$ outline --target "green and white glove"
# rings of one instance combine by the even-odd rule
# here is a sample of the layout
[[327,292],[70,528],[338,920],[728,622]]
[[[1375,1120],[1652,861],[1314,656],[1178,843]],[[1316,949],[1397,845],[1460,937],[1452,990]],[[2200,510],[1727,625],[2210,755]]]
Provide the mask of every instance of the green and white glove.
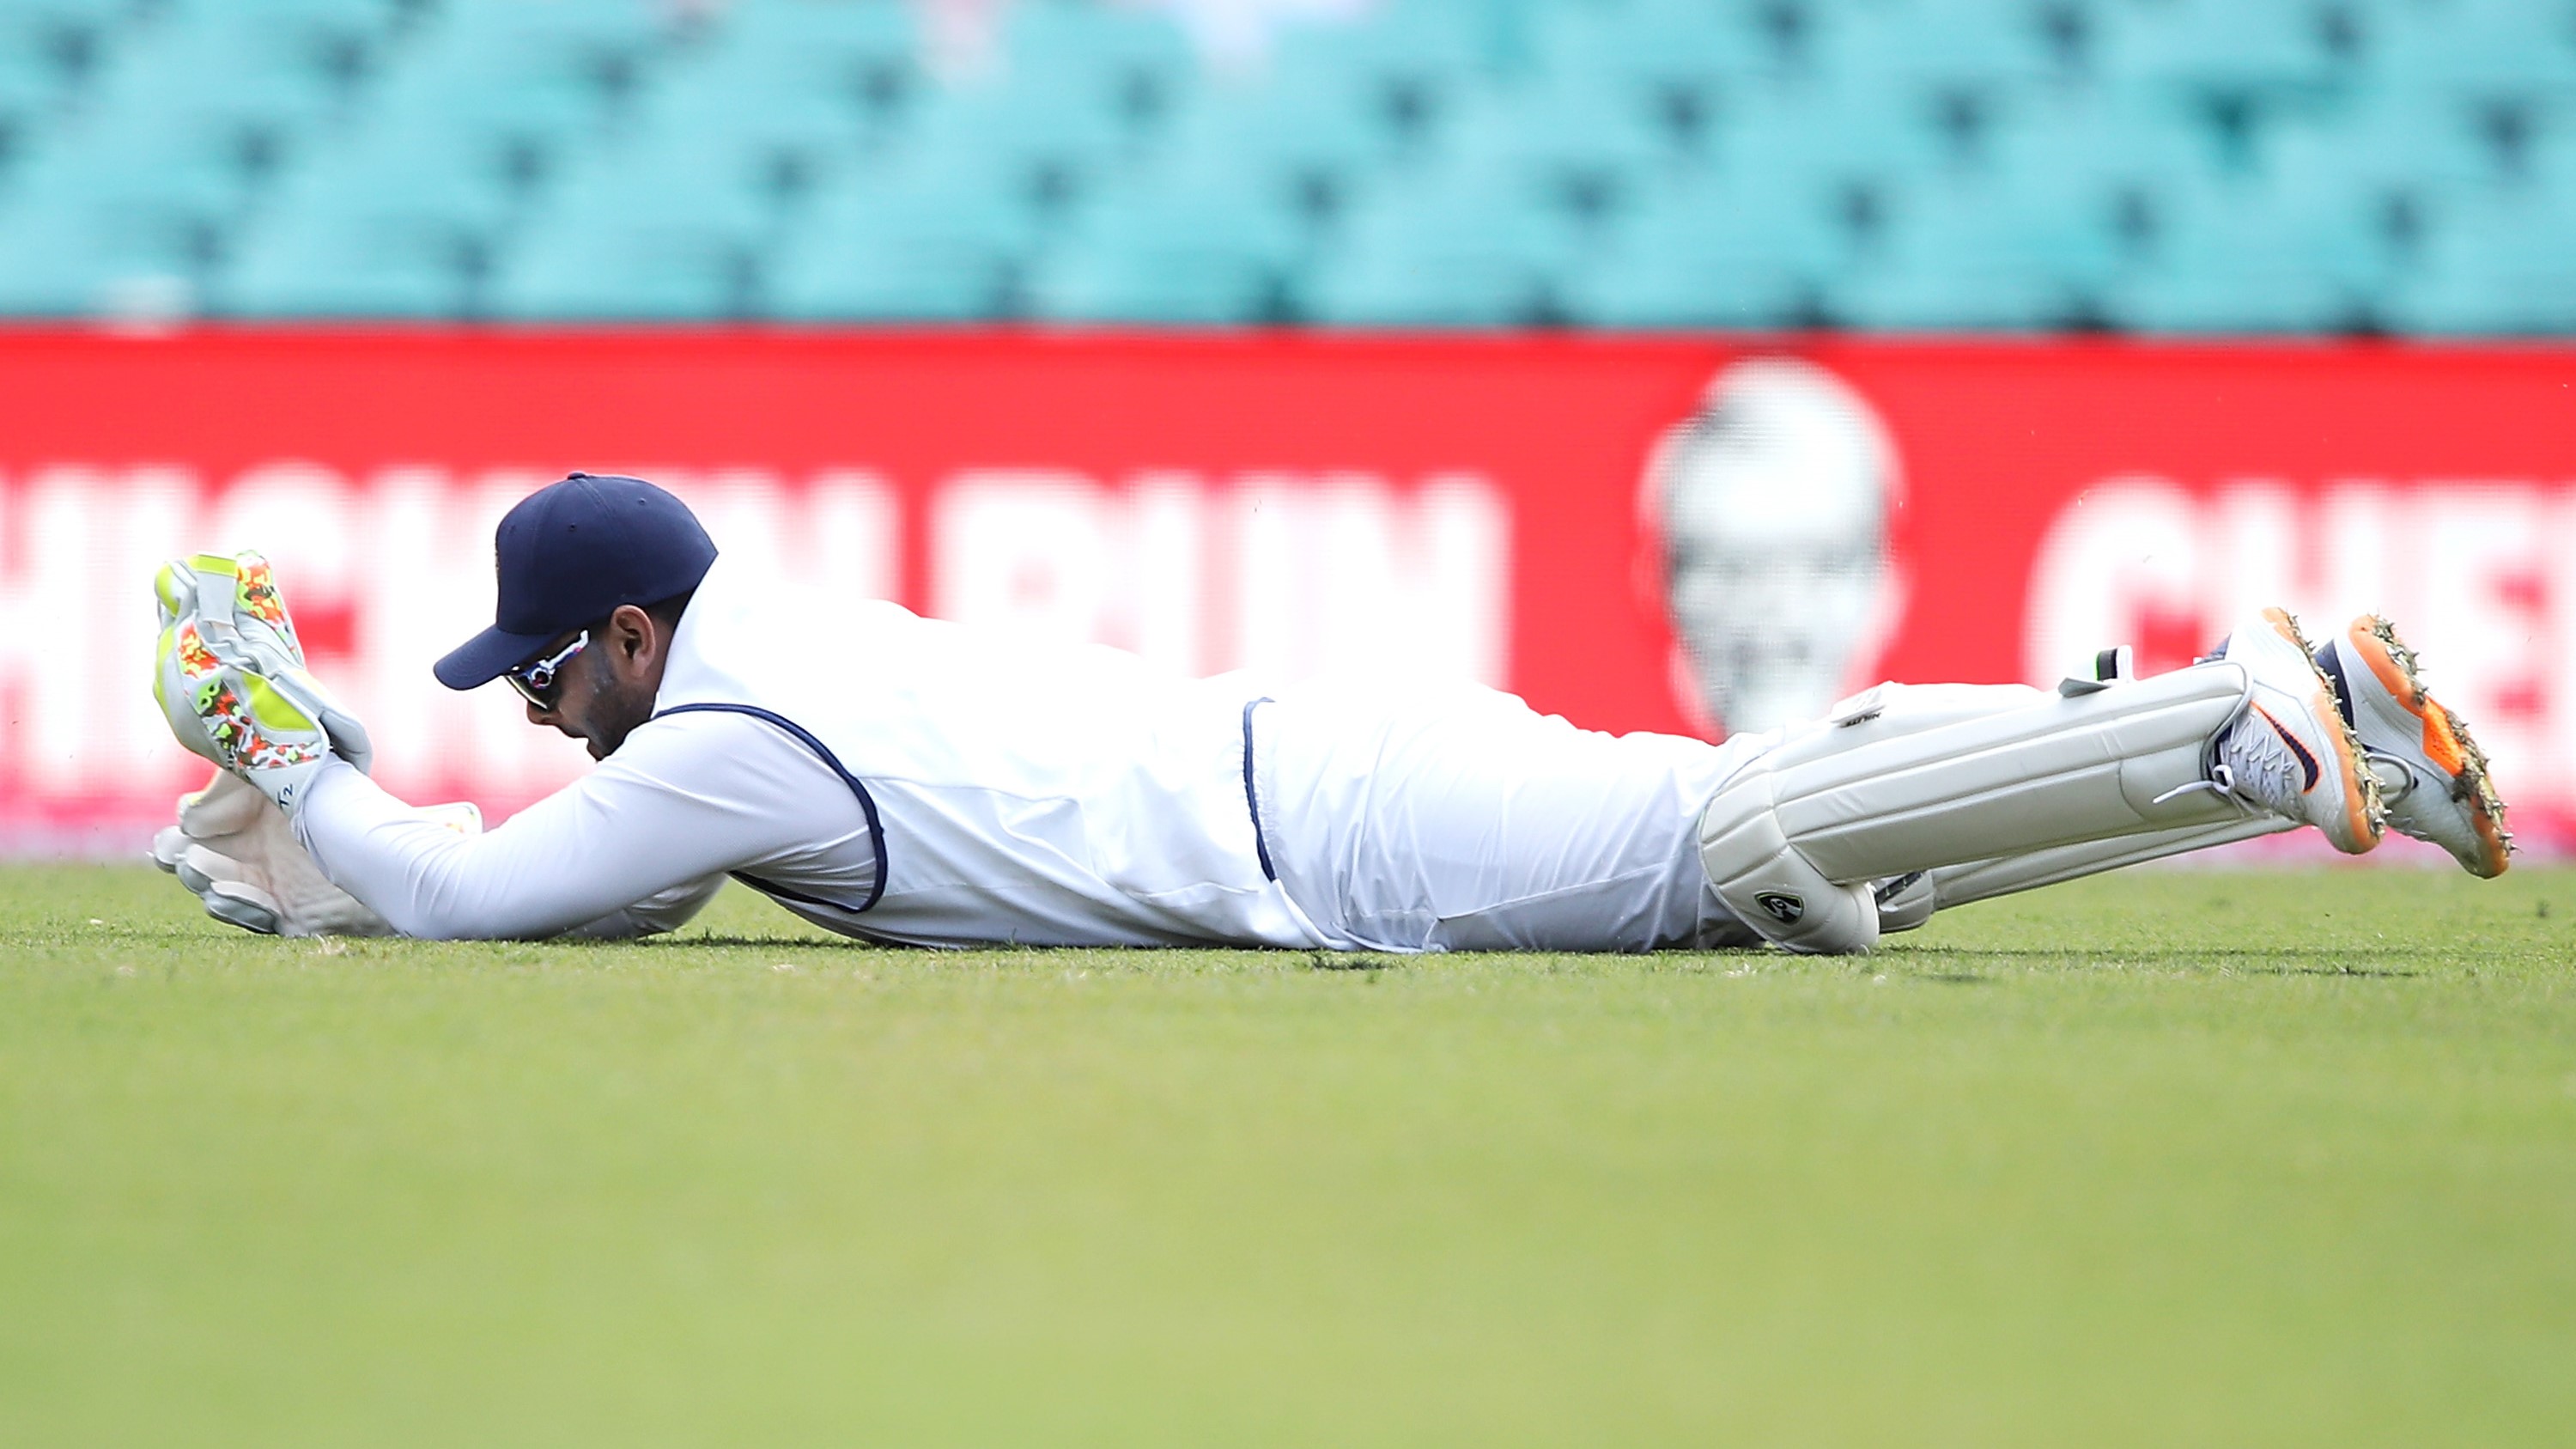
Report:
[[365,772],[373,757],[364,728],[305,669],[303,651],[265,558],[248,552],[236,556],[198,555],[162,566],[153,583],[162,626],[156,656],[155,695],[180,744],[254,785],[291,816],[312,778],[334,752]]
[[[204,788],[179,798],[176,823],[158,832],[150,858],[200,898],[208,916],[255,933],[291,937],[392,935],[394,930],[384,918],[332,883],[295,838],[285,814],[264,795],[230,771],[218,770]],[[425,813],[462,835],[480,834],[481,814],[470,802],[429,807]]]

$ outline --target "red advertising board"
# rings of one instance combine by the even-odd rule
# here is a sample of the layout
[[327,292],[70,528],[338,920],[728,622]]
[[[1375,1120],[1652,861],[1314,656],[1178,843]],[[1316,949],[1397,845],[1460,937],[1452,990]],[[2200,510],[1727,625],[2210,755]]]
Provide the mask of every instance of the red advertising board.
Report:
[[[428,679],[430,659],[490,616],[489,526],[510,501],[572,467],[665,480],[700,507],[722,547],[762,559],[774,576],[1069,638],[1107,639],[1191,670],[1373,668],[1474,674],[1601,729],[1711,730],[1774,723],[1876,678],[2047,681],[2107,643],[2136,642],[2149,669],[2180,664],[2259,602],[2286,601],[2319,630],[2382,607],[2425,653],[2437,688],[2489,744],[2527,842],[2564,846],[2576,819],[2576,539],[2576,349],[1233,334],[198,329],[151,339],[72,331],[0,332],[0,563],[1,833],[20,850],[130,845],[193,775],[147,700],[151,566],[176,550],[259,546],[271,554],[317,658],[375,731],[390,786],[511,808],[580,768],[571,747],[527,726],[504,691],[449,697]],[[835,668],[828,618],[782,616]]]

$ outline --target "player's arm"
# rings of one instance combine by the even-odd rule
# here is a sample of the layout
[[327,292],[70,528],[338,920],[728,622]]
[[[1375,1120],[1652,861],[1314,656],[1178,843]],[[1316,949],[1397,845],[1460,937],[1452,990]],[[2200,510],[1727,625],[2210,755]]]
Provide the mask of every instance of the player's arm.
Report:
[[478,837],[461,837],[405,804],[351,767],[327,768],[309,785],[294,820],[297,837],[336,884],[385,917],[401,935],[430,938],[541,938],[569,932],[635,934],[684,921],[712,894],[727,871],[748,869],[823,841],[865,841],[866,819],[854,796],[830,768],[788,735],[750,716],[708,711],[674,716],[642,726],[591,773]]
[[[254,929],[328,929],[321,916],[356,918],[366,929],[426,937],[536,938],[566,933],[635,934],[683,922],[714,893],[724,872],[785,861],[873,881],[874,859],[863,810],[832,768],[764,720],[722,712],[691,713],[639,727],[599,769],[485,835],[457,834],[445,817],[405,805],[365,775],[371,752],[362,726],[307,672],[302,647],[264,559],[248,554],[177,559],[154,576],[161,625],[153,692],[179,741],[257,791],[292,828],[294,844],[275,851],[300,870],[307,852],[326,878],[290,903],[272,889],[243,899],[260,908],[264,926],[244,915],[214,870],[200,870],[209,909]],[[181,847],[166,864],[186,878],[196,851]]]
[[[178,799],[175,823],[156,834],[150,854],[154,863],[199,897],[209,916],[257,933],[294,937],[390,935],[393,929],[383,918],[329,881],[296,838],[285,814],[253,785],[226,770],[217,769],[207,785]],[[430,806],[423,812],[447,828],[467,835],[481,831],[480,812],[468,802]]]
[[621,940],[674,931],[694,918],[720,890],[726,877],[717,875],[671,888],[563,933],[564,937],[591,940]]

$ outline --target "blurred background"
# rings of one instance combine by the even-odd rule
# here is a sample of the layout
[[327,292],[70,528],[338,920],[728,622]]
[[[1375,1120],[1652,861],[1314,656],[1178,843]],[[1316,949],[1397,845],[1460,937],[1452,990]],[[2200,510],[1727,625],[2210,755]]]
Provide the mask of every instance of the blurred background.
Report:
[[2576,312],[2576,5],[2550,0],[9,0],[0,4],[0,311],[25,317],[1083,321],[1189,324],[2084,330],[2455,336],[2566,332]]
[[428,684],[426,663],[488,614],[491,521],[565,469],[639,472],[682,491],[774,576],[1067,639],[1112,641],[1188,670],[1395,667],[1484,678],[1589,726],[1722,733],[1807,717],[1875,678],[2051,681],[2106,643],[2135,642],[2152,669],[2186,662],[2254,604],[2287,600],[2324,633],[2366,607],[2392,611],[2486,743],[2536,850],[2576,836],[2576,415],[2576,0],[0,0],[0,663],[0,849],[120,852],[147,833],[189,771],[143,697],[151,566],[172,551],[258,545],[274,554],[322,668],[375,720],[392,784],[512,807],[580,768],[497,691],[459,701]]

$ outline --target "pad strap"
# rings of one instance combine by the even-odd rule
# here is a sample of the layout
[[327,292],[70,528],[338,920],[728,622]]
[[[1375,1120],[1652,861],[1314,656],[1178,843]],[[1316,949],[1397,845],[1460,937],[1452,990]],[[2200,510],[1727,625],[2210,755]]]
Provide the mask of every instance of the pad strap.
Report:
[[1899,879],[1903,884],[1879,891],[1880,927],[1883,934],[1919,927],[1935,912],[1972,902],[2044,887],[2111,870],[2300,828],[2299,821],[2266,813],[2229,821],[2184,827],[2056,847],[1942,867]]

